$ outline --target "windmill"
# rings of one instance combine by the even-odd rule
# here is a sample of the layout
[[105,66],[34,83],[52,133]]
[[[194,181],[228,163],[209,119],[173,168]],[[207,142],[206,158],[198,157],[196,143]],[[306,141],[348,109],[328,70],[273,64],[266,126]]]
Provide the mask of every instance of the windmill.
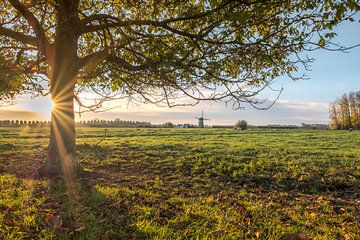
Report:
[[211,120],[209,119],[205,119],[203,116],[203,110],[200,118],[195,118],[198,119],[198,127],[200,128],[204,128],[205,124],[204,126],[204,120]]

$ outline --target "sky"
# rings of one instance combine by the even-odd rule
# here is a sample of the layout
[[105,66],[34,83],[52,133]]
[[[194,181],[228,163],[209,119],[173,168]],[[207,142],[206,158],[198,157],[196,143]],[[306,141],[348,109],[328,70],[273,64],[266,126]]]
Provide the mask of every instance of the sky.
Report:
[[[360,90],[360,46],[344,53],[321,50],[307,54],[316,60],[311,66],[311,71],[305,73],[311,79],[305,80],[293,81],[287,78],[276,79],[273,85],[274,88],[284,88],[280,97],[273,107],[268,110],[258,110],[246,105],[244,110],[235,110],[221,102],[206,102],[195,106],[168,108],[160,107],[144,104],[139,106],[115,103],[111,104],[118,107],[107,112],[97,113],[88,113],[76,116],[76,120],[104,119],[109,120],[117,118],[128,120],[148,121],[158,125],[168,121],[175,123],[191,123],[196,124],[197,120],[194,118],[200,116],[203,109],[205,118],[210,118],[205,124],[212,125],[232,125],[238,120],[243,119],[253,125],[282,124],[320,123],[327,124],[329,104],[345,93]],[[31,99],[24,96],[17,98],[17,104],[6,107],[0,107],[0,120],[5,119],[15,120],[19,119],[30,120],[50,120],[50,113],[52,105],[49,97]],[[334,41],[346,46],[351,46],[360,43],[360,23],[346,23],[337,27],[338,36]],[[260,97],[272,99],[275,95],[265,91]]]

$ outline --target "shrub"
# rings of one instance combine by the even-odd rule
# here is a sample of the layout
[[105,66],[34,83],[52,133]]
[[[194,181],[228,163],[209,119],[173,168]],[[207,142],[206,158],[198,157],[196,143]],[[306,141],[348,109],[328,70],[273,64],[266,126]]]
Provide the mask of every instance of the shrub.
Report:
[[174,128],[174,124],[171,122],[165,122],[163,125],[164,128]]
[[248,128],[247,121],[243,120],[239,120],[239,122],[238,120],[234,126],[234,129],[242,130],[246,130]]

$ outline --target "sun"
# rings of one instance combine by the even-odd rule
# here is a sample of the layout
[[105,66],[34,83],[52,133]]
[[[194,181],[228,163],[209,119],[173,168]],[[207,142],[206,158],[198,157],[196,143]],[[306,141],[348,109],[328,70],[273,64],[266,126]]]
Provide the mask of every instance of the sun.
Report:
[[51,107],[50,105],[51,109],[51,112],[53,112],[56,107],[56,103],[52,100],[50,102]]

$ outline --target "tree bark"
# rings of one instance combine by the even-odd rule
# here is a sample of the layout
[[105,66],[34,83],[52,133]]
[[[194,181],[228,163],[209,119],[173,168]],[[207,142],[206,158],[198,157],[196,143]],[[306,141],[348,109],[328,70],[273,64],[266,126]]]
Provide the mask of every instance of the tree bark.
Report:
[[62,58],[55,61],[55,65],[53,78],[51,80],[51,96],[54,106],[51,113],[50,142],[48,148],[48,159],[40,169],[38,173],[42,176],[62,176],[66,178],[75,176],[78,169],[76,158],[75,126],[74,111],[74,91],[76,82],[77,72],[74,68],[75,59],[65,53]]
[[79,68],[77,62],[78,58],[77,54],[78,46],[78,36],[77,28],[79,20],[77,8],[79,1],[60,1],[58,5],[57,18],[57,24],[55,40],[52,49],[54,49],[53,54],[50,52],[48,59],[49,66],[50,86],[51,97],[54,104],[51,115],[50,142],[48,148],[48,156],[47,160],[39,170],[40,176],[57,176],[61,175],[65,178],[73,178],[76,174],[78,167],[76,159],[75,129],[74,112],[74,91],[77,79]]
[[69,178],[75,176],[78,169],[76,158],[75,125],[74,116],[73,89],[70,93],[66,94],[66,96],[60,97],[61,101],[57,101],[57,96],[51,96],[54,102],[54,106],[52,110],[51,116],[50,139],[48,147],[48,155],[47,160],[40,169],[39,172],[41,176],[64,176],[65,178]]

